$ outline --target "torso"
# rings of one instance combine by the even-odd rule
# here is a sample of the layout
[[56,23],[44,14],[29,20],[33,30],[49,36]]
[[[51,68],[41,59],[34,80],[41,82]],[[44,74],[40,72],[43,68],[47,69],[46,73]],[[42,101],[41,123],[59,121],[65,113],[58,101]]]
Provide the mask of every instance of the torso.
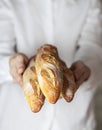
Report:
[[[87,13],[90,2],[90,0],[85,0],[87,1],[81,0],[59,0],[45,0],[43,3],[42,0],[37,1],[35,0],[25,0],[27,1],[21,0],[16,0],[14,4],[12,2],[15,19],[15,27],[17,42],[17,48],[19,52],[23,52],[24,53],[30,57],[35,54],[37,49],[43,44],[46,43],[53,44],[57,47],[60,54],[60,57],[66,61],[69,66],[73,60],[73,59],[77,42],[84,21]],[[22,43],[22,48],[21,46]]]

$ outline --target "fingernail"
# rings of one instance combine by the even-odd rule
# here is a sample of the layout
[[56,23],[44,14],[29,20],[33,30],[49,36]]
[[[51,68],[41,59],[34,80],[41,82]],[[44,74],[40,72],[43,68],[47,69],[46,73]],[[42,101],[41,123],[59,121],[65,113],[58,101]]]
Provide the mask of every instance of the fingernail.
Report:
[[67,98],[67,102],[68,102],[72,101],[73,97],[74,96],[68,96]]
[[73,91],[70,89],[69,88],[66,92],[67,100],[69,103],[73,98]]

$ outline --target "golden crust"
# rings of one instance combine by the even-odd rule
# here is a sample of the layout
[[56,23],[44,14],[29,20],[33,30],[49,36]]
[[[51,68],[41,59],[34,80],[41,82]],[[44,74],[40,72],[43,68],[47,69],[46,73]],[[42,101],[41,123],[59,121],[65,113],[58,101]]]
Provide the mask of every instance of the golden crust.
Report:
[[[73,99],[74,95],[75,92],[77,88],[74,76],[73,72],[69,69],[65,63],[65,62],[60,59],[62,69],[63,75],[63,85],[61,95],[67,102],[69,102]],[[70,96],[67,95],[67,90],[70,90]]]
[[[56,47],[48,44],[45,44],[39,48],[37,52],[36,57],[34,56],[31,60],[28,66],[23,75],[23,84],[24,94],[28,103],[30,107],[33,112],[39,112],[44,103],[45,98],[51,103],[56,103],[56,101],[60,98],[58,97],[63,97],[65,100],[69,102],[70,101],[73,99],[74,93],[76,90],[77,89],[74,76],[72,71],[68,68],[64,61],[62,61],[59,57],[59,55]],[[67,94],[67,90],[70,90],[71,94],[70,92],[71,99]]]
[[32,58],[32,59],[29,64],[29,65],[25,71],[23,75],[23,84],[24,94],[28,103],[30,107],[33,112],[37,112],[40,111],[41,108],[44,103],[44,99],[45,99],[43,94],[41,90],[40,89],[39,84],[37,78],[35,67],[34,58]]
[[62,88],[63,83],[62,78],[61,69],[58,55],[58,51],[57,50],[54,46],[50,45],[45,45],[41,47],[38,51],[35,62],[35,66],[38,78],[38,79],[40,86],[41,89],[43,93],[47,100],[51,103],[56,103],[56,102],[58,99],[60,95],[60,92]]

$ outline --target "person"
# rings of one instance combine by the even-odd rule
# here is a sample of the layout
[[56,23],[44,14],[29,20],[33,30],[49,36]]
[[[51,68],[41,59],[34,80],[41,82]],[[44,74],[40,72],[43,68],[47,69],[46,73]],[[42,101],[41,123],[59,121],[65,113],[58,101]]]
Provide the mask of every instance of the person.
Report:
[[[95,130],[96,123],[95,119],[94,110],[94,101],[93,97],[96,89],[102,82],[101,78],[102,78],[102,38],[102,22],[101,1],[99,0],[39,0],[1,0],[0,3],[0,68],[0,109],[0,130],[52,130]],[[22,86],[22,75],[26,68],[27,64],[32,56],[36,54],[37,49],[45,43],[48,43],[56,46],[59,52],[60,57],[65,61],[67,65],[73,72],[75,74],[76,82],[78,88],[73,99],[70,103],[66,102],[63,98],[58,100],[56,104],[50,104],[46,100],[40,112],[36,113],[32,113],[25,99],[23,94],[23,90],[18,86]]]

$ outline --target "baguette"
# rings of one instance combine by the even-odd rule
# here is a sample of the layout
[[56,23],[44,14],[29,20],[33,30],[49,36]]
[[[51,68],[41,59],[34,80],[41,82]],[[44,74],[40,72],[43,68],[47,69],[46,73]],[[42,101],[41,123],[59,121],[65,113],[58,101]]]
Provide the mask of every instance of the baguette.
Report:
[[40,87],[44,95],[49,102],[55,104],[58,99],[59,98],[61,89],[62,89],[63,81],[61,70],[61,69],[58,53],[57,48],[51,45],[47,44],[44,45],[38,50],[35,62],[35,66],[37,74]]
[[44,103],[45,98],[39,86],[39,84],[37,78],[35,67],[35,57],[33,57],[30,62],[28,66],[23,75],[23,86],[24,94],[28,103],[30,107],[33,112],[39,112]]

